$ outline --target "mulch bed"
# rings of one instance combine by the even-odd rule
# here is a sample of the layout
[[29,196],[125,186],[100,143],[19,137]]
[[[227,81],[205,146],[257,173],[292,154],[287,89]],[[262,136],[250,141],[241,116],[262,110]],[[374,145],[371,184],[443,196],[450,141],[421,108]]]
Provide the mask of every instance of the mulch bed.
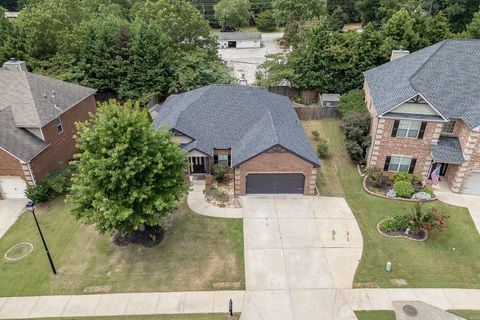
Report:
[[407,236],[404,231],[385,232],[382,231],[382,233],[392,237],[402,237],[409,238],[415,240],[423,240],[426,236],[426,232],[422,231],[420,231],[417,233],[416,234],[410,233]]
[[121,246],[127,246],[130,244],[141,245],[147,247],[153,247],[158,245],[162,242],[164,235],[164,229],[160,226],[146,226],[143,231],[139,230],[134,231],[126,236],[119,233],[115,235],[113,240],[116,245]]

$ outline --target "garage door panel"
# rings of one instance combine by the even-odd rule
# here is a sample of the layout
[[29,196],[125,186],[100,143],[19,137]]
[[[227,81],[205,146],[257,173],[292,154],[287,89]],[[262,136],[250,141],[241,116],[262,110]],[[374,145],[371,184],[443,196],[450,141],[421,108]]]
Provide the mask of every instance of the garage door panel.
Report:
[[285,173],[287,174],[268,174],[249,174],[246,178],[246,194],[304,194],[304,182],[305,178],[303,174]]
[[480,172],[473,172],[468,175],[465,179],[464,189],[463,190],[463,194],[472,195],[480,195]]
[[25,181],[19,177],[0,177],[0,191],[4,199],[21,199],[26,198],[25,191],[27,187]]

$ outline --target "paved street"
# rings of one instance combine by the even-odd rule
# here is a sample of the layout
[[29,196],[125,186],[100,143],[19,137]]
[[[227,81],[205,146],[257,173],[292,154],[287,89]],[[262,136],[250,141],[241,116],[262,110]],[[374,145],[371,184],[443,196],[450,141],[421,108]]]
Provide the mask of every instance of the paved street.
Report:
[[249,85],[255,82],[255,72],[258,66],[266,60],[265,56],[268,54],[278,53],[282,51],[277,42],[283,35],[283,33],[278,33],[262,33],[262,42],[263,44],[261,48],[245,49],[236,49],[232,48],[228,49],[218,49],[218,52],[223,60],[227,62],[227,66],[233,70],[233,75],[239,80],[244,73]]
[[26,199],[10,199],[6,200],[0,200],[0,239],[15,222],[24,210],[26,203]]

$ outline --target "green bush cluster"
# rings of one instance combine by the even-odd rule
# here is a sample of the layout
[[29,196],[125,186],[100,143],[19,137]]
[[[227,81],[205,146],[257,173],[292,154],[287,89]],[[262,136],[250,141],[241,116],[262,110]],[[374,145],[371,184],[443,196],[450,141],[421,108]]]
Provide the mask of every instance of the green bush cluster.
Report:
[[328,157],[329,151],[328,145],[326,140],[322,138],[319,137],[317,145],[317,154],[320,158],[324,158]]
[[397,182],[402,181],[406,181],[412,183],[420,183],[422,180],[423,179],[419,176],[415,174],[411,174],[406,172],[395,172],[391,177],[392,182],[396,183]]
[[344,122],[340,129],[344,133],[346,142],[346,149],[350,156],[352,160],[358,163],[364,163],[365,161],[366,150],[370,144],[371,140],[369,134],[371,122],[370,116],[368,113],[354,112],[343,118]]
[[363,89],[355,89],[341,95],[339,105],[339,110],[342,116],[345,117],[352,113],[357,112],[367,112],[367,109],[365,101],[365,95]]
[[430,194],[433,198],[434,197],[434,193],[432,189],[427,187],[424,188],[420,191],[423,192]]
[[262,12],[255,18],[255,23],[259,32],[272,32],[276,30],[276,21],[273,13],[271,10],[267,10]]
[[399,181],[394,183],[393,188],[396,193],[397,197],[407,198],[411,198],[415,191],[415,190],[410,182],[406,181]]
[[226,166],[223,164],[217,163],[212,166],[212,171],[211,169],[212,174],[216,181],[222,181],[225,179],[226,173]]
[[385,179],[382,170],[376,167],[370,167],[367,169],[368,181],[372,186],[379,188],[383,183]]
[[379,227],[382,232],[387,232],[404,231],[408,228],[410,227],[410,223],[409,218],[407,215],[397,215],[390,219],[388,219],[382,222]]
[[45,177],[42,182],[37,184],[34,186],[29,186],[26,191],[27,198],[37,203],[45,202],[52,199],[61,194],[65,193],[71,185],[71,172],[69,168],[66,168],[51,174]]

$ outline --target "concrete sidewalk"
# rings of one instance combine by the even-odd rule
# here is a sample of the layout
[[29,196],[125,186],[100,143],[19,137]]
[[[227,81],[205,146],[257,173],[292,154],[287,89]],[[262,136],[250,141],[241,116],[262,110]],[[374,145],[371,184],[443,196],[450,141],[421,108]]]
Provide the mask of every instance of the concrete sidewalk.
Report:
[[36,318],[47,317],[72,317],[95,316],[116,316],[127,315],[170,314],[209,313],[228,313],[229,300],[232,299],[234,312],[241,312],[245,295],[245,291],[205,291],[201,292],[166,292],[105,294],[83,295],[44,296],[36,297],[18,297],[0,298],[0,319]]
[[205,198],[204,190],[205,188],[205,180],[193,180],[192,183],[191,189],[188,194],[187,202],[191,210],[199,214],[212,217],[227,218],[243,218],[243,208],[223,208],[215,206],[208,202]]

